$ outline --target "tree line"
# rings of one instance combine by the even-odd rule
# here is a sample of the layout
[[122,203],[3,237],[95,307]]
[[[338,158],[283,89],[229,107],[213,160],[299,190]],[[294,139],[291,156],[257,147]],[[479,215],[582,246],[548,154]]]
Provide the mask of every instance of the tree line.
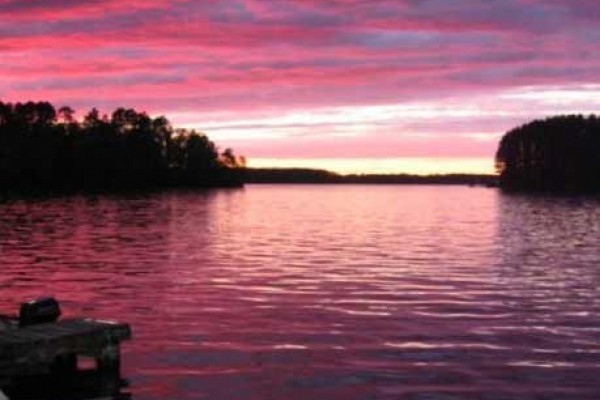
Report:
[[301,168],[247,168],[245,172],[245,182],[250,183],[296,183],[319,184],[437,184],[448,185],[497,186],[497,179],[495,175],[475,174],[449,174],[427,175],[393,174],[358,174],[342,175],[325,170]]
[[505,190],[528,191],[586,191],[595,192],[600,191],[600,120],[597,116],[567,115],[538,120],[531,122],[507,132],[502,138],[496,153],[496,168],[499,174],[499,186]]
[[165,116],[153,118],[145,113],[126,108],[118,108],[109,116],[93,108],[80,120],[75,119],[75,111],[67,106],[56,109],[50,102],[0,103],[0,192],[85,191],[89,190],[110,191],[172,186],[210,187],[215,186],[237,186],[243,184],[241,175],[245,161],[243,157],[236,156],[230,148],[220,152],[212,141],[204,134],[191,130],[174,128]]

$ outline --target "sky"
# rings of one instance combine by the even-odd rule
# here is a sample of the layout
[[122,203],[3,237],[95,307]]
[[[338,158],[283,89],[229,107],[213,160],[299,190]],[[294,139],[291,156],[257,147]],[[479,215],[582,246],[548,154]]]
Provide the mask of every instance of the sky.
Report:
[[247,157],[250,166],[292,166],[323,167],[340,172],[408,172],[412,173],[493,172],[493,158],[500,136],[511,128],[537,118],[566,113],[600,113],[600,1],[594,0],[127,0],[0,0],[0,101],[46,100],[77,109],[79,118],[94,106],[107,113],[121,106],[168,117],[175,126],[193,128],[206,133],[221,148],[230,147]]

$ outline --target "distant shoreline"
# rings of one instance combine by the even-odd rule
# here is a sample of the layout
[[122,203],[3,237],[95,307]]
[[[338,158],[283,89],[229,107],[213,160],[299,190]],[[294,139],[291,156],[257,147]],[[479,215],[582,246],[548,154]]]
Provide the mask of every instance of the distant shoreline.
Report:
[[229,185],[224,184],[209,186],[187,185],[170,185],[140,186],[127,188],[91,189],[66,190],[45,188],[21,190],[0,191],[0,203],[9,200],[23,199],[48,198],[66,196],[101,196],[141,194],[167,192],[173,190],[204,190],[242,188],[244,184],[304,184],[337,185],[359,184],[372,185],[456,185],[486,187],[498,187],[498,177],[494,175],[480,174],[446,174],[424,175],[398,174],[359,174],[343,175],[325,170],[300,168],[247,168],[241,170],[241,184]]
[[398,174],[358,174],[342,175],[326,170],[302,168],[246,168],[244,172],[244,183],[251,184],[287,184],[291,183],[298,184],[414,184],[462,185],[494,187],[498,187],[498,179],[497,175],[477,174],[446,174],[424,175]]

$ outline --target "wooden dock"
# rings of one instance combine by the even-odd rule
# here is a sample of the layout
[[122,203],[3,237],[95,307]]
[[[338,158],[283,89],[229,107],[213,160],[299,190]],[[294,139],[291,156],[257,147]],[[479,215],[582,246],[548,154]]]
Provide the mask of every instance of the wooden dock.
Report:
[[55,374],[63,375],[72,372],[76,372],[78,359],[83,357],[95,360],[97,370],[118,374],[120,369],[120,343],[131,338],[131,329],[127,324],[89,319],[64,319],[56,322],[39,324],[23,327],[13,326],[0,329],[0,389],[10,386],[28,377]]

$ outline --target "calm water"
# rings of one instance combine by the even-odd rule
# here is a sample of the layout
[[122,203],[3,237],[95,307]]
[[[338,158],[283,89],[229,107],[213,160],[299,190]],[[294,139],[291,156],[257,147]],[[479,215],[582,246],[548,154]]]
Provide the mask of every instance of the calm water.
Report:
[[431,400],[470,399],[600,399],[600,200],[514,196],[503,195],[493,189],[422,186],[283,186],[249,186],[245,189],[202,193],[170,193],[136,197],[70,198],[0,204],[0,311],[12,312],[19,302],[47,293],[59,297],[66,315],[86,315],[123,320],[133,324],[135,339],[124,346],[124,375],[129,378],[134,399],[408,399]]

